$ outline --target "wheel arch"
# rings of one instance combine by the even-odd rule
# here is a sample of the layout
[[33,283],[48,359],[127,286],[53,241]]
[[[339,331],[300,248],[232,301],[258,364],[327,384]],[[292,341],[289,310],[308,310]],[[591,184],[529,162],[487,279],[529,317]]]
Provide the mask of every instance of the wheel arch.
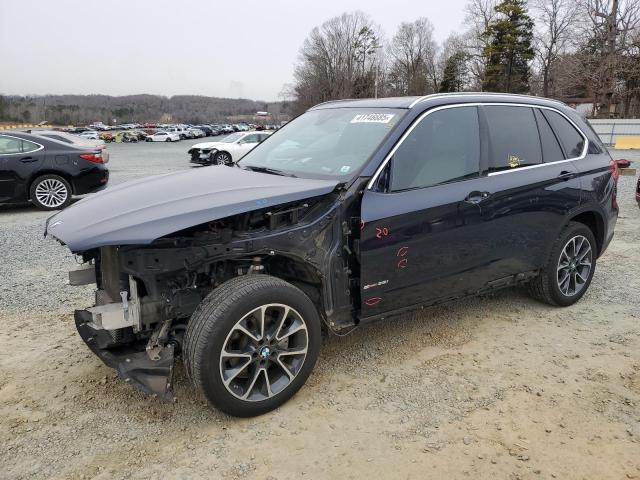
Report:
[[73,177],[67,173],[62,171],[49,168],[45,168],[36,172],[32,174],[27,183],[26,191],[28,196],[30,196],[31,187],[36,180],[41,177],[47,175],[55,175],[60,177],[64,179],[68,182],[71,187],[71,195],[75,194],[76,188],[74,184]]
[[605,224],[603,216],[598,212],[594,210],[586,210],[572,216],[569,221],[581,223],[589,228],[592,232],[596,240],[597,256],[599,256],[602,249],[605,237]]
[[322,299],[323,283],[321,276],[313,267],[300,258],[281,254],[268,257],[268,271],[269,275],[279,278],[297,287],[305,293],[311,300],[317,308],[320,316],[326,319],[326,313]]

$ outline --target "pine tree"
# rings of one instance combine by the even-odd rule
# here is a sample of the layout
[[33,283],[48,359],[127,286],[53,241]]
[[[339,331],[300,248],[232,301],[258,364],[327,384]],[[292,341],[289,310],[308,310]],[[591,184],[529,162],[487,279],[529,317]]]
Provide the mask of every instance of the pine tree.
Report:
[[447,58],[443,73],[443,77],[439,88],[439,92],[459,92],[463,89],[467,72],[467,67],[466,63],[468,59],[468,55],[462,51],[458,51]]
[[487,61],[483,88],[486,91],[514,93],[528,93],[530,72],[529,62],[534,58],[534,51],[532,47],[533,30],[534,22],[528,14],[526,6],[526,0],[504,0],[494,8],[499,15],[488,27],[483,35],[491,41],[484,51]]

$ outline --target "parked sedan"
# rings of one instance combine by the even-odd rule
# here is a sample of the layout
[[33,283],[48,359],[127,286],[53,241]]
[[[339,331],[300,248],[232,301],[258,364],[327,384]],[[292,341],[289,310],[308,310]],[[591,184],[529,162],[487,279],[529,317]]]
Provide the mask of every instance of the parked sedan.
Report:
[[209,165],[213,164],[222,165],[231,165],[239,160],[261,142],[265,140],[270,134],[267,132],[255,133],[257,132],[238,132],[228,136],[217,142],[208,142],[195,144],[187,151],[191,158],[190,163],[202,165]]
[[180,136],[178,133],[168,132],[157,132],[157,133],[150,135],[146,137],[145,141],[150,142],[171,142],[180,140]]
[[105,165],[106,161],[102,149],[90,145],[72,144],[46,137],[24,133],[0,134],[0,203],[9,203],[30,201],[39,208],[46,210],[62,209],[69,204],[73,195],[82,195],[103,189],[108,181],[108,171]]

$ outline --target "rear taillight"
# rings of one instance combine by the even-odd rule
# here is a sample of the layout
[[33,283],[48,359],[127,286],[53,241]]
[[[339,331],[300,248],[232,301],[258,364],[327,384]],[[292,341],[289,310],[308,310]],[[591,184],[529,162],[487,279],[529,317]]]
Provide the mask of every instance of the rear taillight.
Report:
[[103,160],[102,153],[100,152],[93,152],[95,153],[90,153],[82,154],[78,155],[83,159],[89,161],[93,163],[101,164],[104,163]]
[[612,193],[612,207],[616,210],[618,210],[617,195],[617,185],[620,174],[620,171],[617,163],[615,160],[611,160],[609,168],[612,174],[612,178],[614,182]]

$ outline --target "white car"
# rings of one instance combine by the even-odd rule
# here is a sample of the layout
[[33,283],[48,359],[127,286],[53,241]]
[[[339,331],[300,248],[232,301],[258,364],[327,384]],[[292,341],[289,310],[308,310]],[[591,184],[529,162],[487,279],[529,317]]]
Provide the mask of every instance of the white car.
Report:
[[195,138],[191,135],[190,135],[187,128],[180,126],[173,126],[175,127],[170,127],[165,130],[170,133],[174,133],[178,135],[180,139]]
[[176,133],[168,132],[157,132],[157,133],[150,135],[146,137],[145,141],[150,142],[171,142],[180,140],[180,135]]
[[268,138],[271,132],[236,132],[226,137],[219,141],[194,144],[187,152],[191,157],[190,163],[202,165],[209,165],[213,164],[222,165],[230,165],[238,161],[252,149],[261,142]]
[[99,139],[99,135],[97,131],[86,131],[79,134],[79,136],[83,138],[93,140],[97,140]]

